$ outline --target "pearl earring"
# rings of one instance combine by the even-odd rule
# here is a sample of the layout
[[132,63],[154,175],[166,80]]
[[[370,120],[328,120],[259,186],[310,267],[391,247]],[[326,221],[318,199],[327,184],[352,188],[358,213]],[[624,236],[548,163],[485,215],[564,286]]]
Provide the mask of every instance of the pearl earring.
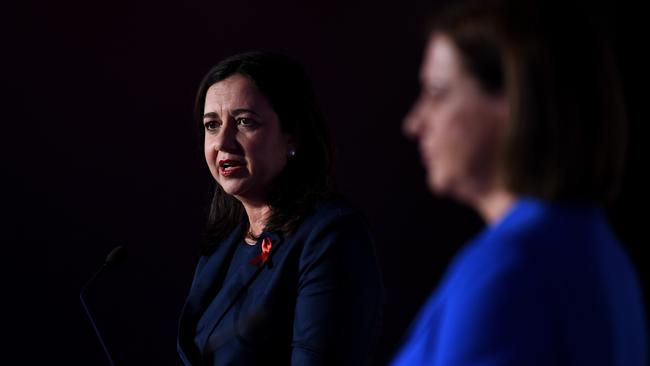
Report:
[[293,148],[292,148],[288,150],[288,156],[291,157],[295,156],[296,154],[296,150]]

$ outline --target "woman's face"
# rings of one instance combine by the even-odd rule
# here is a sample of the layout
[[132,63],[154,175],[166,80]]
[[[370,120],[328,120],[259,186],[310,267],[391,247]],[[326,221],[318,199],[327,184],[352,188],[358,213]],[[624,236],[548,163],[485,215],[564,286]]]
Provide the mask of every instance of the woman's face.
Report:
[[432,191],[442,194],[450,194],[461,199],[481,193],[497,180],[496,162],[498,147],[501,142],[507,119],[508,109],[505,96],[488,94],[482,90],[477,80],[464,69],[460,56],[450,38],[442,34],[433,34],[428,44],[420,71],[421,93],[404,122],[403,127],[405,134],[418,140],[422,160],[427,172],[428,185]]
[[285,166],[290,142],[290,138],[282,132],[279,119],[268,100],[248,77],[240,74],[235,74],[209,87],[206,95],[203,120],[205,131],[204,147],[206,160],[212,175],[225,192],[234,196],[241,200],[264,202],[269,185]]

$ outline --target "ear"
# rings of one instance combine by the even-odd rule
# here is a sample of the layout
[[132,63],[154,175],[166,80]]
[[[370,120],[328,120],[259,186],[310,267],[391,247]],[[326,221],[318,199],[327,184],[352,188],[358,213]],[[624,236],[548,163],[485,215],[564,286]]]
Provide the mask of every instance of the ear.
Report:
[[285,140],[287,144],[288,149],[289,148],[293,147],[294,149],[296,146],[296,140],[293,135],[294,134],[285,134]]
[[285,134],[287,150],[287,155],[288,157],[292,157],[296,155],[297,151],[297,146],[296,139],[291,134],[287,134],[286,136]]

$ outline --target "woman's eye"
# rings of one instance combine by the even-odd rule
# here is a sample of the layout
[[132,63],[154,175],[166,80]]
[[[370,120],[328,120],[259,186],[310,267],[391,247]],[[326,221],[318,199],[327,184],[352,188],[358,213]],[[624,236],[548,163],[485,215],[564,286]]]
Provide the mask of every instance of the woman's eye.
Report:
[[219,123],[217,121],[211,120],[213,121],[207,121],[204,123],[205,127],[205,129],[209,131],[217,129],[219,127]]
[[257,122],[252,119],[248,118],[241,118],[237,119],[237,124],[241,126],[248,127],[255,127],[257,126]]
[[444,87],[435,85],[437,86],[432,86],[427,89],[428,94],[435,99],[441,99],[447,95],[448,89]]

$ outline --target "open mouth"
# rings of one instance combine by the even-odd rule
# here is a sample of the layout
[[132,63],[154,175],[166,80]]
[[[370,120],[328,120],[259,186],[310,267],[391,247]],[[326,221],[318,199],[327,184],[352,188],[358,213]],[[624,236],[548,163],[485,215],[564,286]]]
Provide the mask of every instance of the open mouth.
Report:
[[218,164],[220,174],[224,176],[229,176],[233,174],[237,171],[244,167],[245,163],[246,162],[227,159],[228,160],[220,160]]

